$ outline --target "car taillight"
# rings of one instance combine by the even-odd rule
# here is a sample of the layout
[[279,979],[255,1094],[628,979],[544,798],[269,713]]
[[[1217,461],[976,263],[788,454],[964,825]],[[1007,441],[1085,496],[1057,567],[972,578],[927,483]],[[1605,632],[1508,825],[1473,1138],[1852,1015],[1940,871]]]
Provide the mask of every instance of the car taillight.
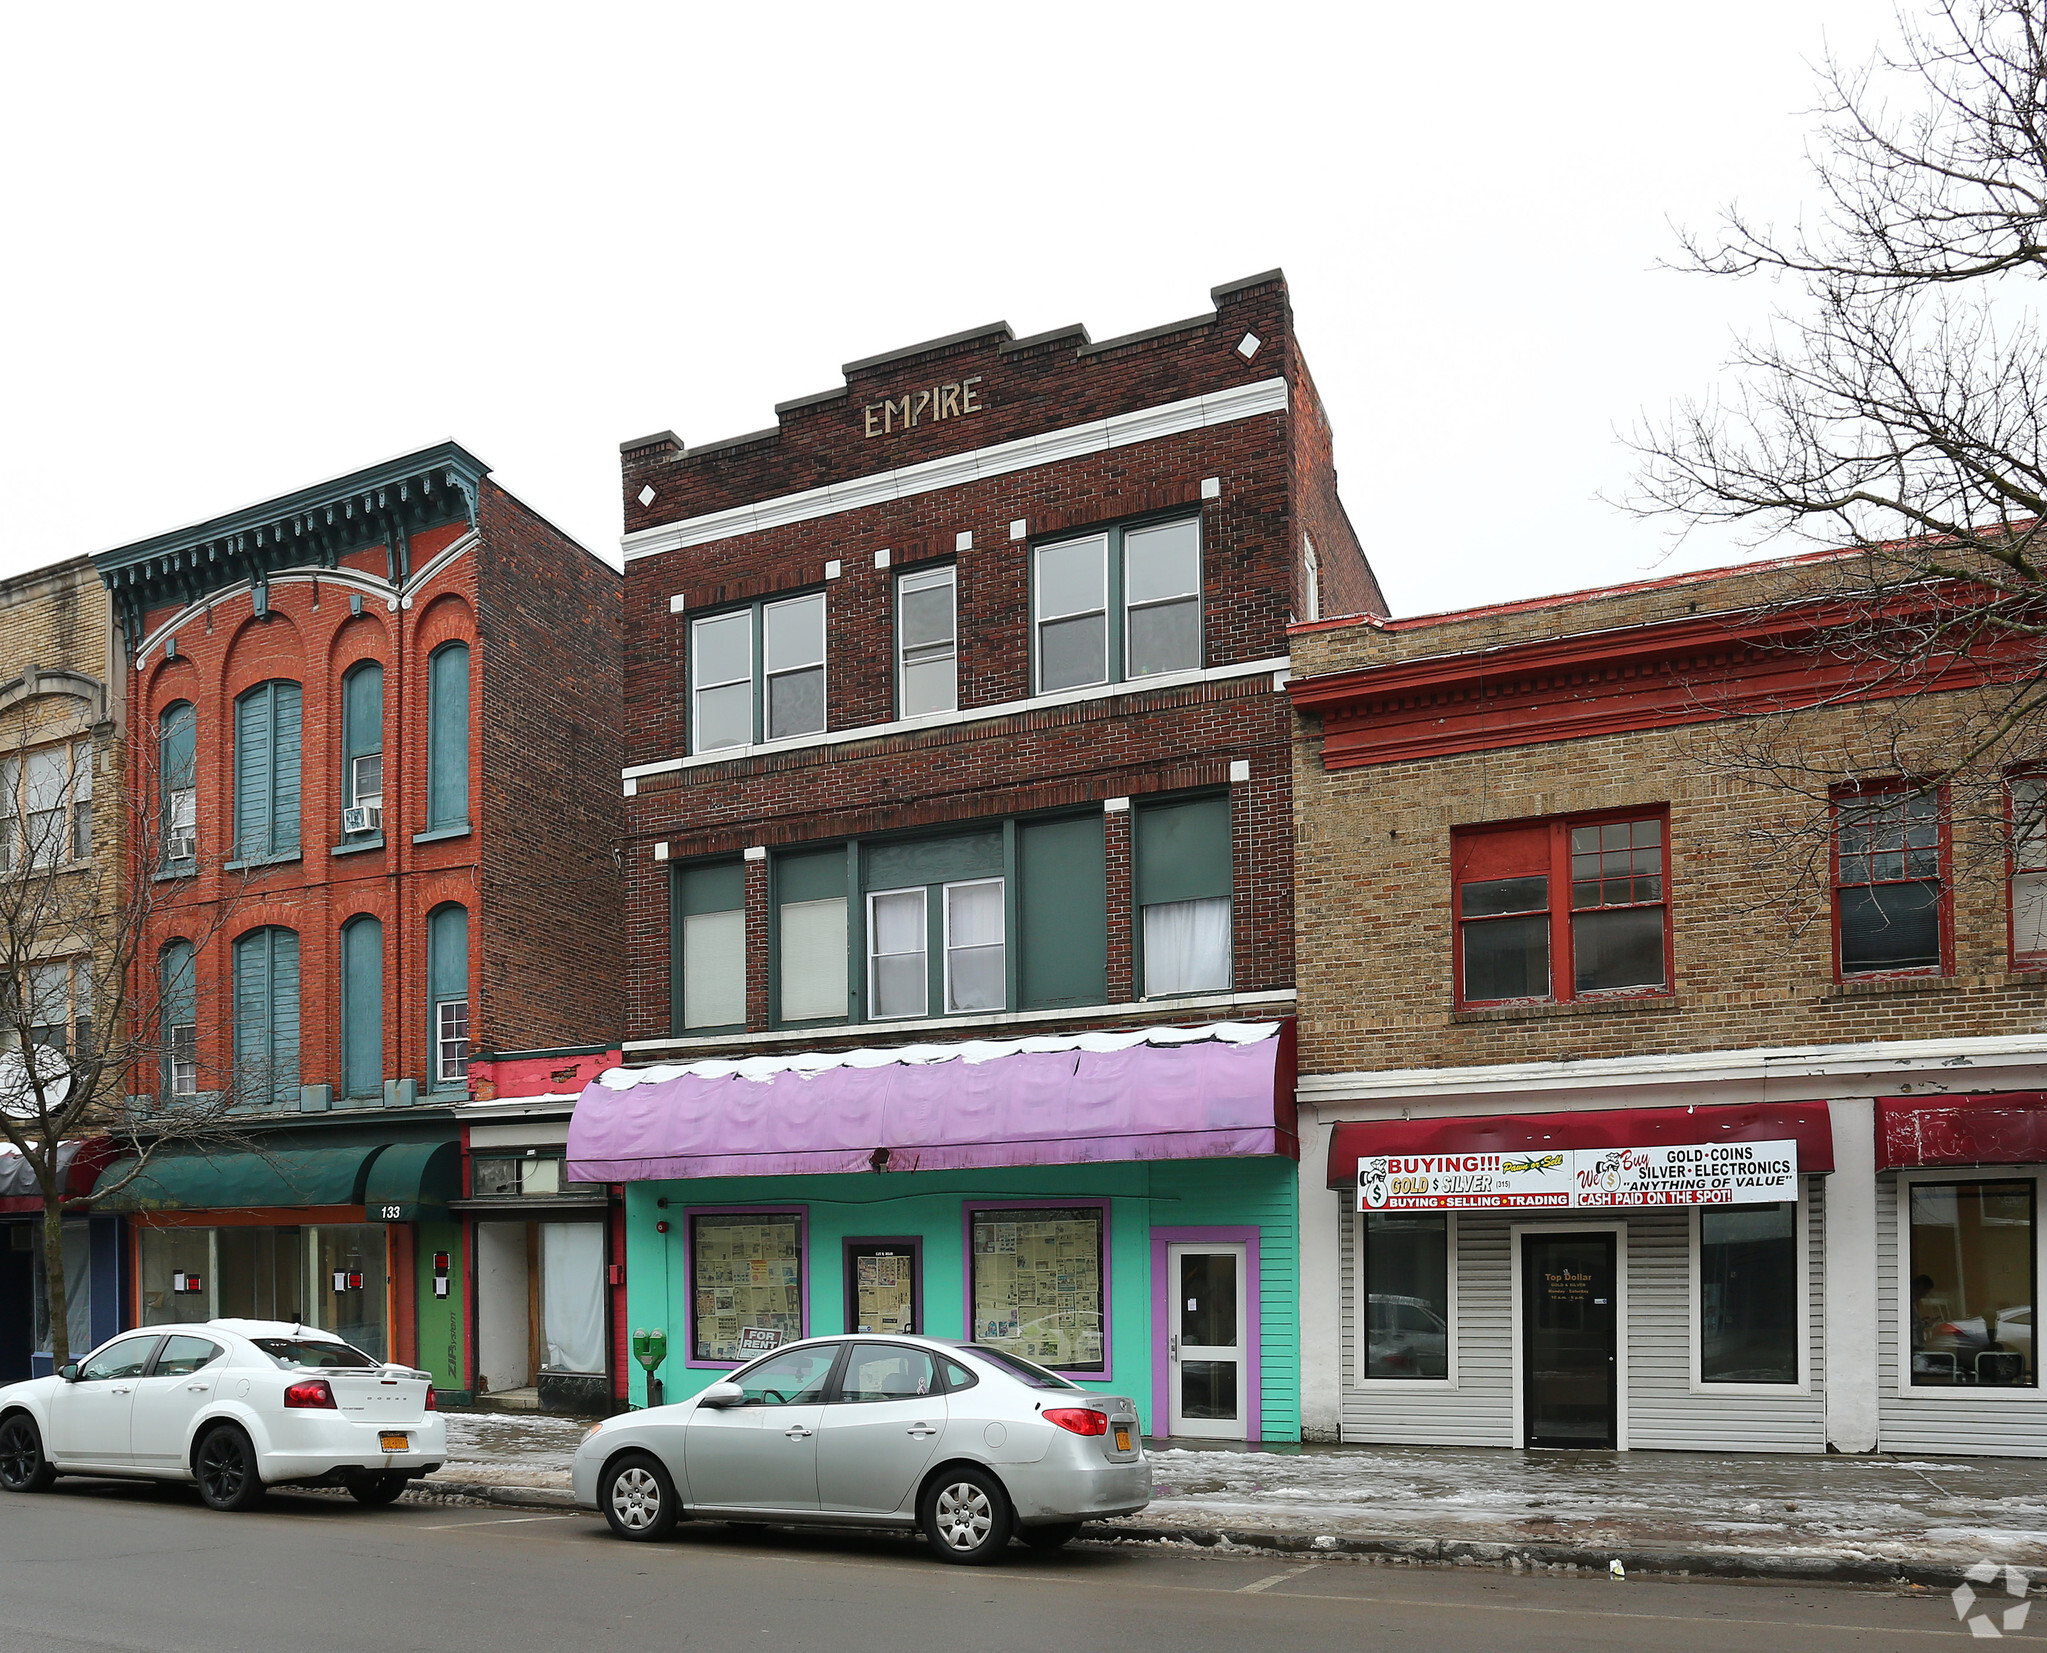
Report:
[[1105,1413],[1085,1408],[1055,1408],[1045,1410],[1042,1415],[1048,1421],[1067,1431],[1083,1436],[1101,1436],[1107,1434],[1108,1418]]
[[310,1379],[291,1384],[284,1392],[283,1403],[286,1408],[301,1409],[338,1409],[330,1384],[324,1379]]
[[434,1389],[430,1384],[427,1390],[423,1409],[430,1411],[437,1410],[437,1401]]

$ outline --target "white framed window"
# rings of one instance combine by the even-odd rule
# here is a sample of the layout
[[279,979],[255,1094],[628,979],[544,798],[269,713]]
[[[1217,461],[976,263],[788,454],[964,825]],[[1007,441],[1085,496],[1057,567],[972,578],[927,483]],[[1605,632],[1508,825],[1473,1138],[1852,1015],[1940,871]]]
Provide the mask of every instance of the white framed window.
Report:
[[868,902],[869,964],[869,1017],[875,1019],[924,1016],[929,1011],[926,889],[917,888],[869,893]]
[[1004,881],[998,878],[944,885],[945,992],[947,1013],[1000,1010],[1006,1005],[1006,954]]
[[1036,691],[1041,694],[1198,669],[1203,665],[1201,520],[1189,516],[1122,527],[1036,545],[1033,554],[1033,647]]
[[1109,541],[1106,533],[1039,546],[1035,552],[1034,614],[1038,693],[1109,682],[1108,626],[1107,622]]
[[383,799],[382,771],[383,755],[379,752],[356,757],[351,763],[351,804],[356,807],[381,810]]
[[812,593],[697,619],[691,624],[691,750],[700,753],[821,733],[826,729],[826,686],[825,601],[823,593]]
[[1201,663],[1201,568],[1199,520],[1186,518],[1128,530],[1123,535],[1124,677],[1132,679],[1198,667]]
[[1690,1384],[1696,1394],[1785,1395],[1809,1392],[1811,1318],[1809,1200],[1803,1188],[1799,1200],[1767,1204],[1695,1207],[1690,1214]]
[[699,752],[749,744],[754,741],[753,638],[754,612],[750,609],[696,620],[691,627],[692,749]]
[[905,719],[958,708],[956,569],[949,564],[941,568],[904,573],[897,584],[898,715]]
[[1457,1214],[1450,1212],[1360,1212],[1354,1212],[1357,1286],[1354,1382],[1359,1386],[1397,1386],[1401,1392],[1457,1387]]
[[1897,1384],[1900,1395],[2001,1403],[2010,1399],[2038,1403],[2042,1395],[2034,1333],[2039,1285],[2047,1260],[2040,1219],[2042,1176],[2034,1169],[1990,1167],[1900,1173],[1895,1200],[1897,1279]]
[[1321,615],[1319,558],[1311,537],[1304,532],[1302,538],[1302,612],[1299,619],[1308,622],[1318,621]]
[[93,751],[90,741],[81,741],[38,748],[0,759],[0,873],[56,866],[89,858],[92,850],[91,812]]
[[469,1007],[466,999],[439,1000],[435,1007],[435,1047],[436,1079],[443,1084],[458,1082],[466,1077],[469,1040]]
[[189,1021],[172,1023],[168,1030],[170,1090],[174,1096],[189,1097],[197,1094],[197,1060],[196,1023]]
[[764,605],[762,612],[765,649],[765,739],[773,741],[822,732],[826,726],[825,687],[825,602],[822,592]]

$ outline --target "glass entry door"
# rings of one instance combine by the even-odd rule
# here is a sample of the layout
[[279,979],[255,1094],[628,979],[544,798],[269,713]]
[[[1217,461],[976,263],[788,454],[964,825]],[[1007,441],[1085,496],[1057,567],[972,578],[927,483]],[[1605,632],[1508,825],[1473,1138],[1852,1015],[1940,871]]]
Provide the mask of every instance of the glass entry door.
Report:
[[919,1246],[913,1241],[852,1241],[846,1247],[848,1330],[856,1333],[915,1334],[922,1326]]
[[1524,1444],[1529,1447],[1612,1449],[1617,1445],[1616,1418],[1617,1357],[1616,1235],[1609,1233],[1523,1234],[1522,1241],[1523,1396]]
[[1242,1244],[1174,1244],[1167,1247],[1167,1278],[1162,1286],[1174,1295],[1168,1303],[1168,1427],[1170,1435],[1238,1439],[1247,1438],[1245,1357],[1247,1247]]

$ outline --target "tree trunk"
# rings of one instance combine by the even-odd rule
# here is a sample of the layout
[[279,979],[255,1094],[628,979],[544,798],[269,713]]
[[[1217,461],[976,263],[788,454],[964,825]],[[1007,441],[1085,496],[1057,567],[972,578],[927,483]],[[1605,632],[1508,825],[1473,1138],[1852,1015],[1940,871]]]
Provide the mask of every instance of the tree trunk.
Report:
[[53,1370],[60,1372],[72,1359],[68,1338],[68,1304],[66,1286],[61,1196],[46,1191],[44,1198],[44,1212],[42,1258],[50,1329]]

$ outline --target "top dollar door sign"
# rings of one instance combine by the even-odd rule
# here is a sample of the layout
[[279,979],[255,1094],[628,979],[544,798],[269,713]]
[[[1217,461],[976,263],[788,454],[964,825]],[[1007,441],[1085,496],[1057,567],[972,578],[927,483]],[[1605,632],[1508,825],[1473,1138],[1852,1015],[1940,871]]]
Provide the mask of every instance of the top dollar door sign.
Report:
[[1489,1209],[1553,1209],[1754,1203],[1797,1199],[1797,1143],[1784,1140],[1595,1149],[1366,1157],[1359,1161],[1358,1209],[1370,1211]]

